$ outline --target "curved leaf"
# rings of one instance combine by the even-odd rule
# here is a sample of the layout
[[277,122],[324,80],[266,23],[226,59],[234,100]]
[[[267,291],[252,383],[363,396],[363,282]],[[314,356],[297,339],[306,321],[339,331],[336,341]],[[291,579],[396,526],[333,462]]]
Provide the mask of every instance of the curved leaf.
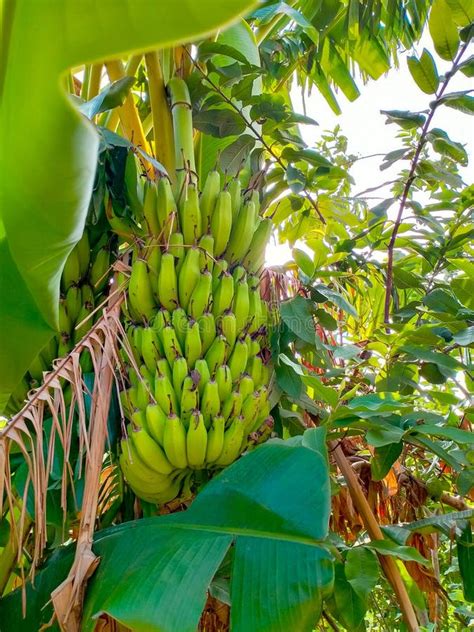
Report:
[[0,267],[2,274],[0,289],[0,412],[38,351],[48,340],[57,327],[59,282],[65,260],[82,233],[94,177],[98,140],[93,128],[72,107],[61,90],[61,77],[67,69],[82,63],[184,41],[208,33],[245,12],[254,4],[252,0],[229,0],[224,3],[208,0],[198,3],[188,0],[179,3],[120,0],[102,2],[69,0],[43,3],[11,0],[6,6],[2,21],[3,41],[3,60],[0,78],[2,145],[9,150],[1,152],[0,169],[2,175],[0,237]]

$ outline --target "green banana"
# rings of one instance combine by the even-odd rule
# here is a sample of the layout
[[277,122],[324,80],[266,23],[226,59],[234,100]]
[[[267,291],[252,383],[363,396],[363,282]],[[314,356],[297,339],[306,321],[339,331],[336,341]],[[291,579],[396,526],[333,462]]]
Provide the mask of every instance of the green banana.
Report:
[[148,233],[154,236],[159,236],[161,232],[161,228],[158,216],[157,208],[158,206],[158,197],[156,185],[152,182],[146,182],[145,186],[143,208],[143,213],[145,221],[148,227]]
[[169,414],[167,420],[164,432],[163,441],[163,445],[167,459],[174,467],[181,469],[185,469],[188,465],[186,449],[186,430],[180,418],[175,414]]
[[240,338],[236,342],[233,350],[230,356],[228,363],[232,375],[232,379],[234,383],[240,379],[241,375],[245,370],[247,365],[248,359],[248,347],[245,341]]
[[136,412],[139,414],[143,413],[153,396],[151,387],[149,383],[147,383],[145,379],[139,379],[136,386],[136,396],[137,406],[139,410]]
[[154,393],[156,401],[167,415],[174,413],[176,414],[179,410],[176,395],[169,379],[166,375],[157,375],[155,379],[155,384]]
[[131,432],[130,438],[139,456],[147,467],[160,474],[166,475],[171,473],[174,469],[172,465],[168,460],[159,444],[150,436],[144,428],[140,428],[139,430]]
[[210,428],[208,434],[206,457],[206,462],[210,464],[214,463],[221,455],[224,445],[225,419],[221,416],[216,416],[213,420]]
[[196,184],[189,184],[186,190],[186,197],[180,206],[180,224],[184,239],[184,243],[188,245],[195,244],[202,234],[201,223],[201,214],[199,202],[198,190]]
[[241,184],[239,178],[233,178],[230,182],[228,187],[229,193],[231,197],[232,221],[235,222],[241,207],[242,202],[241,191]]
[[232,225],[232,202],[230,194],[228,191],[221,191],[218,197],[211,219],[211,232],[214,238],[214,254],[216,258],[222,256],[226,249],[230,236]]
[[254,382],[255,386],[260,386],[263,381],[263,363],[261,357],[257,355],[250,358],[247,364],[246,371],[252,378]]
[[132,307],[139,315],[139,316],[149,322],[154,315],[156,308],[146,261],[137,258],[133,263],[129,284],[129,300]]
[[162,330],[167,326],[171,325],[171,316],[169,311],[164,308],[160,308],[156,314],[152,322],[152,326],[161,337]]
[[185,357],[178,357],[174,362],[172,366],[172,382],[174,390],[178,398],[182,390],[184,380],[188,374],[188,364]]
[[161,259],[162,255],[160,246],[155,243],[150,243],[147,252],[147,261],[148,269],[152,291],[155,302],[159,305],[160,301],[158,291],[158,281],[161,268]]
[[243,399],[241,394],[235,391],[233,391],[229,397],[222,403],[220,414],[223,416],[226,421],[230,419],[239,415],[242,407]]
[[202,353],[205,354],[208,350],[216,337],[216,326],[214,317],[212,313],[206,312],[198,320],[199,324],[202,346]]
[[130,439],[121,440],[121,454],[119,458],[121,467],[125,477],[132,487],[147,494],[151,494],[158,493],[168,487],[170,479],[169,476],[161,474],[155,471],[151,471],[139,456],[135,447]]
[[194,469],[202,469],[205,463],[208,437],[202,414],[197,409],[192,415],[189,424],[186,437],[186,442],[187,460],[190,467]]
[[229,428],[225,431],[224,436],[223,448],[221,454],[215,462],[216,465],[223,466],[228,465],[235,461],[240,452],[240,448],[244,434],[244,420],[240,417],[236,417],[231,424]]
[[163,442],[164,430],[167,418],[167,416],[158,404],[149,404],[146,409],[146,420],[147,428],[152,438],[162,446],[163,446]]
[[215,338],[205,355],[205,359],[209,368],[211,376],[214,374],[218,367],[225,363],[226,353],[227,349],[227,345],[226,341],[224,337],[219,335],[215,337]]
[[202,271],[207,270],[212,273],[214,265],[214,239],[212,235],[208,234],[203,234],[199,241],[198,246],[200,250],[200,268]]
[[236,331],[237,335],[240,335],[246,326],[248,321],[249,313],[249,295],[248,282],[241,280],[236,285],[233,304],[233,310],[236,320]]
[[211,296],[212,286],[212,274],[205,270],[201,275],[192,293],[189,301],[188,310],[189,315],[194,319],[197,320],[209,307],[212,295]]
[[168,310],[172,310],[176,308],[178,304],[178,286],[174,258],[171,253],[164,253],[161,258],[161,265],[158,277],[158,295],[160,304]]
[[76,321],[76,325],[72,337],[74,345],[78,343],[88,332],[91,328],[93,324],[93,320],[92,316],[93,306],[89,303],[85,303],[81,308]]
[[213,301],[212,312],[215,318],[217,318],[231,308],[234,295],[234,280],[232,276],[229,272],[225,271],[221,275],[219,284],[213,296]]
[[79,264],[79,271],[81,280],[86,277],[89,269],[90,261],[90,246],[88,234],[87,230],[85,230],[81,238],[75,247],[76,252]]
[[195,321],[188,321],[188,327],[185,339],[185,347],[184,354],[187,360],[188,365],[190,369],[194,368],[197,359],[201,357],[202,351],[202,344],[200,332],[199,322]]
[[220,333],[225,337],[230,348],[233,348],[236,340],[237,332],[236,317],[231,311],[227,311],[220,317],[219,321],[219,325]]
[[79,285],[81,278],[81,264],[79,258],[78,252],[76,247],[74,247],[67,258],[64,265],[61,278],[61,286],[64,293],[73,285]]
[[148,370],[154,374],[157,362],[160,357],[160,342],[156,330],[151,327],[146,327],[142,329],[141,342],[141,355]]
[[248,395],[244,400],[242,404],[241,417],[242,415],[245,426],[244,433],[247,434],[249,433],[255,424],[259,411],[260,404],[258,392],[255,392]]
[[222,258],[220,258],[215,260],[212,272],[213,278],[213,293],[215,292],[220,282],[220,278],[223,273],[228,270],[228,261]]
[[164,244],[169,242],[171,234],[177,230],[177,209],[176,204],[169,179],[167,177],[163,177],[158,181],[157,192],[157,203],[156,201],[158,219],[163,238]]
[[143,410],[136,410],[131,414],[131,420],[132,423],[129,429],[130,434],[135,429],[146,428],[146,416]]
[[199,263],[200,251],[196,246],[187,249],[187,250],[182,267],[179,273],[178,283],[179,297],[179,302],[182,307],[187,310],[192,293],[197,284],[200,277],[200,272]]
[[234,281],[236,284],[240,281],[245,281],[247,276],[247,274],[246,270],[243,266],[239,265],[233,269],[232,274]]
[[227,247],[224,255],[231,265],[241,260],[248,250],[248,244],[251,243],[255,229],[256,221],[256,211],[254,203],[251,201],[244,204],[241,209],[233,226]]
[[243,373],[238,383],[238,391],[242,396],[244,400],[249,395],[254,392],[254,384],[253,380],[250,375]]
[[74,324],[77,320],[82,304],[82,294],[81,289],[77,286],[71,285],[67,291],[65,299],[66,308],[71,324]]
[[193,129],[192,116],[192,107],[188,89],[184,80],[175,76],[168,83],[166,88],[170,98],[170,104],[173,122],[176,172],[177,177],[176,190],[180,194],[189,172],[191,175],[196,173],[194,154]]
[[211,377],[210,374],[209,368],[205,359],[201,358],[196,361],[194,369],[192,374],[198,374],[198,378],[197,383],[198,385],[199,395],[201,398],[204,391],[205,386]]
[[272,220],[268,218],[263,218],[256,229],[251,241],[250,246],[242,260],[242,265],[251,273],[258,273],[264,264],[266,247],[270,238],[272,230]]
[[200,409],[205,422],[206,427],[210,426],[211,418],[216,416],[219,412],[221,404],[219,394],[219,388],[217,382],[211,378],[207,383],[204,389],[200,404]]
[[176,273],[177,279],[184,260],[185,255],[184,238],[182,232],[174,232],[170,237],[168,245],[168,251],[174,256]]
[[89,274],[89,283],[93,288],[95,294],[101,294],[109,282],[110,262],[110,251],[108,247],[101,247],[92,259],[92,262]]
[[161,358],[157,361],[156,368],[156,373],[159,375],[165,375],[172,384],[172,369],[171,371],[170,365],[166,359],[167,358]]
[[202,228],[202,232],[205,233],[210,229],[210,222],[221,188],[221,183],[220,174],[216,169],[208,172],[201,196],[200,201],[201,214]]
[[181,419],[186,426],[192,413],[198,406],[199,394],[197,386],[192,378],[189,374],[184,380],[182,386],[180,403]]
[[183,308],[176,308],[171,315],[171,322],[182,349],[184,348],[185,342],[185,338],[188,326],[188,316]]
[[[154,380],[155,371],[154,370],[152,371],[147,368],[146,365],[141,365],[139,368],[139,372],[140,374],[148,384],[152,384]],[[132,374],[135,371],[131,371]],[[137,380],[136,384],[137,382],[138,384],[138,378]]]
[[218,387],[219,398],[222,402],[229,396],[232,390],[232,375],[230,369],[228,365],[222,365],[217,368],[215,377]]
[[183,356],[183,351],[180,344],[177,336],[175,330],[172,325],[167,325],[162,329],[161,333],[161,337],[163,348],[164,354],[167,360],[171,366],[175,360],[179,357]]

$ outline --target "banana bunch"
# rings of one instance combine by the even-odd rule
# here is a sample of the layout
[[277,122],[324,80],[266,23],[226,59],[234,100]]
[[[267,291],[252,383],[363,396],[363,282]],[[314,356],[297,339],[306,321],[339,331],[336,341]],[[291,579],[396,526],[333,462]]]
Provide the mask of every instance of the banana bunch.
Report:
[[148,502],[163,503],[186,496],[195,484],[236,460],[263,426],[268,427],[270,369],[267,331],[270,319],[266,302],[261,299],[259,275],[264,265],[265,250],[272,228],[271,220],[262,216],[258,191],[244,191],[237,177],[226,184],[218,170],[210,171],[202,187],[198,187],[193,150],[192,110],[186,85],[181,79],[173,78],[167,86],[173,120],[176,170],[174,184],[164,175],[156,182],[139,183],[133,202],[143,205],[135,213],[140,225],[135,237],[127,240],[133,251],[125,301],[122,305],[126,335],[122,357],[127,368],[126,386],[120,394],[122,412],[127,421],[127,434],[121,442],[120,462],[125,479],[136,494]]
[[[27,378],[30,388],[38,385],[42,380],[44,371],[50,370],[53,360],[66,355],[83,337],[90,329],[94,321],[92,314],[96,304],[108,287],[110,273],[110,252],[108,247],[104,246],[99,248],[93,253],[90,247],[88,234],[86,230],[81,239],[72,250],[66,261],[61,278],[61,294],[59,304],[59,332],[38,355],[33,361],[29,368]],[[81,363],[83,370],[90,371],[92,367],[88,353],[82,352]]]

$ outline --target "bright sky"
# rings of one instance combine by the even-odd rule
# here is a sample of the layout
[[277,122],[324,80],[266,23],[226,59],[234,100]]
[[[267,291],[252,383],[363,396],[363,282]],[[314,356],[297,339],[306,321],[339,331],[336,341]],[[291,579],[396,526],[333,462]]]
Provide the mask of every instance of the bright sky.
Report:
[[[400,55],[399,69],[393,69],[377,81],[372,81],[365,85],[358,81],[361,96],[355,101],[350,103],[340,92],[337,98],[343,113],[339,116],[335,115],[316,90],[306,101],[307,114],[318,122],[319,126],[301,126],[301,132],[309,147],[313,146],[324,130],[333,129],[338,123],[348,139],[348,151],[354,155],[363,156],[379,153],[386,153],[401,147],[401,142],[396,138],[399,127],[393,124],[385,125],[386,117],[380,114],[380,110],[408,110],[415,111],[427,109],[432,98],[419,89],[408,71],[406,57],[414,53],[410,51]],[[471,164],[461,171],[466,182],[472,182],[472,160],[474,153],[474,127],[471,117],[451,108],[441,106],[435,114],[432,126],[444,129],[452,140],[463,143],[470,156]],[[353,193],[359,193],[366,189],[395,178],[400,168],[399,164],[394,170],[379,171],[379,166],[383,160],[381,156],[356,162],[352,168],[351,173],[356,183]],[[271,243],[267,249],[267,265],[277,265],[289,260],[292,254],[288,246]],[[458,72],[449,84],[448,92],[473,88],[472,81]],[[433,49],[429,35],[425,37],[415,51],[420,56],[424,45],[429,51]],[[302,112],[302,105],[300,93],[295,90],[292,96],[296,110]],[[448,70],[450,65],[435,56],[439,74]],[[369,195],[388,197],[382,193],[374,192]],[[469,58],[469,51],[464,57]]]

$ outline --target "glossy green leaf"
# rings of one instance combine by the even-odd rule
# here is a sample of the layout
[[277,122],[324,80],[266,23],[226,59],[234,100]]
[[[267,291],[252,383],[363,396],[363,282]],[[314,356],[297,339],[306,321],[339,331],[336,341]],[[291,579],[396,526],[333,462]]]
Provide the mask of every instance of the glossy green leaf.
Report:
[[390,540],[373,540],[365,546],[383,555],[387,555],[396,557],[404,561],[414,561],[425,566],[429,566],[428,560],[422,556],[416,548],[409,546],[401,546]]
[[314,263],[307,253],[302,250],[297,248],[293,248],[292,253],[293,258],[299,267],[304,273],[307,276],[311,278],[313,276],[315,269]]
[[465,599],[470,602],[474,602],[474,544],[471,524],[468,523],[463,530],[461,536],[456,539],[457,547],[459,567],[463,585],[463,591]]
[[420,59],[414,56],[407,57],[407,62],[410,73],[420,89],[427,94],[435,94],[439,85],[439,78],[438,73],[434,59],[427,49],[424,49]]
[[474,55],[471,55],[471,56],[460,64],[458,68],[465,76],[469,77],[473,77],[474,75]]
[[362,546],[350,548],[347,554],[345,566],[345,574],[346,578],[354,590],[362,599],[366,600],[370,592],[375,586],[379,578],[380,570],[379,564],[377,559],[373,552]]
[[430,424],[420,424],[413,428],[412,432],[415,432],[419,434],[426,434],[454,441],[463,444],[474,444],[474,433],[457,428],[446,426],[438,426]]
[[445,131],[438,128],[434,128],[429,132],[427,136],[431,143],[434,150],[441,154],[448,156],[463,165],[467,165],[468,157],[466,150],[462,143],[456,142],[450,139],[448,135]]
[[474,326],[470,326],[454,335],[453,338],[454,341],[461,346],[468,346],[474,343]]
[[[87,589],[83,628],[87,632],[94,629],[96,616],[104,611],[134,630],[152,632],[195,632],[210,582],[230,546],[235,543],[231,591],[233,630],[249,630],[248,621],[258,621],[258,629],[264,632],[310,631],[319,617],[322,598],[331,587],[333,575],[331,554],[320,543],[327,536],[330,508],[330,489],[327,456],[318,449],[277,441],[258,448],[242,458],[206,485],[187,511],[128,522],[96,534],[93,549],[102,560]],[[48,601],[51,588],[64,577],[72,560],[72,552],[70,548],[66,555],[56,556],[36,578],[36,591],[28,587],[29,608],[39,617],[34,622],[46,621],[51,612],[49,607],[43,612],[39,609]],[[17,630],[21,613],[21,591],[17,591],[0,601],[2,632]]]
[[429,19],[429,29],[436,51],[441,58],[448,61],[454,60],[459,46],[459,37],[457,27],[453,20],[453,15],[449,6],[446,0],[434,0]]
[[454,21],[458,26],[462,27],[467,26],[474,22],[474,3],[470,0],[445,0],[451,12],[452,17]]
[[423,114],[416,112],[393,110],[389,111],[381,110],[381,113],[387,116],[387,123],[393,123],[397,124],[404,129],[411,129],[415,128],[420,127],[424,124],[425,120],[425,116]]
[[197,113],[193,116],[193,121],[194,127],[204,133],[218,138],[222,138],[241,134],[245,131],[246,127],[245,123],[240,115],[232,109],[227,107],[220,109],[214,108],[202,110]]
[[[0,406],[1,410],[39,350],[51,337],[57,326],[60,275],[66,258],[82,234],[95,171],[98,139],[92,127],[73,108],[61,90],[62,76],[68,68],[87,62],[191,39],[210,32],[249,10],[253,2],[245,0],[231,0],[221,3],[205,0],[198,5],[188,0],[172,6],[157,2],[118,0],[112,3],[92,2],[78,10],[78,0],[65,0],[59,4],[18,1],[9,3],[2,18],[3,42],[3,62],[0,76],[2,143],[9,150],[1,152],[0,169],[2,176],[0,238]],[[56,45],[60,33],[61,45]]]
[[453,93],[447,94],[442,97],[438,100],[438,104],[442,104],[459,111],[465,114],[472,115],[474,114],[474,97],[466,93],[460,92],[458,93]]
[[391,443],[381,446],[375,448],[373,456],[371,460],[371,469],[372,479],[375,481],[381,481],[388,473],[392,466],[402,453],[403,447],[403,442]]
[[315,335],[315,329],[313,315],[313,305],[312,301],[301,296],[297,296],[284,302],[280,305],[280,311],[281,317],[288,327],[301,339],[309,343],[314,343]]
[[106,87],[95,97],[88,102],[82,103],[78,106],[79,111],[91,120],[95,115],[122,105],[123,101],[130,91],[135,81],[134,77],[126,76],[110,84]]
[[366,600],[357,593],[345,575],[345,565],[339,562],[335,564],[335,577],[333,594],[328,604],[334,617],[344,625],[346,629],[355,632],[359,632],[364,630],[364,618],[367,608]]

